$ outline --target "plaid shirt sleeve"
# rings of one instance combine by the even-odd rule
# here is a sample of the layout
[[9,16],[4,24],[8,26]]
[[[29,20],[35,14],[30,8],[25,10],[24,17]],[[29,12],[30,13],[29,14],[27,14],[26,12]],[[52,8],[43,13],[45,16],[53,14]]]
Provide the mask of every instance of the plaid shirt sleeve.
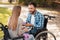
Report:
[[30,23],[30,17],[31,17],[29,13],[26,21],[28,23]]
[[[44,16],[39,12],[38,11],[35,15],[35,19],[36,17],[34,27],[36,27],[43,28],[44,24]],[[30,23],[31,21],[31,15],[29,13],[26,21],[26,22]]]
[[[38,14],[36,15],[36,19],[38,19],[36,20],[38,22],[33,26],[43,28],[44,25],[44,16],[41,13],[38,12]],[[38,20],[38,21],[37,20]]]

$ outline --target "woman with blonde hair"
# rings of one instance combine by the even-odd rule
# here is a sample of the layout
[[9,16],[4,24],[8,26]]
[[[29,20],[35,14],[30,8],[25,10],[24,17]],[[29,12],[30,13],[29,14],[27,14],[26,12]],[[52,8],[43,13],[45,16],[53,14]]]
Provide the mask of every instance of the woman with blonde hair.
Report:
[[[21,7],[19,6],[14,6],[13,11],[12,9],[12,14],[8,22],[8,30],[11,37],[12,38],[17,37],[23,34],[26,35],[24,33],[28,31],[28,29],[22,26],[23,20],[20,18],[19,18],[21,11]],[[31,39],[32,38],[33,40],[33,36],[32,35],[30,36],[29,34],[29,39]]]

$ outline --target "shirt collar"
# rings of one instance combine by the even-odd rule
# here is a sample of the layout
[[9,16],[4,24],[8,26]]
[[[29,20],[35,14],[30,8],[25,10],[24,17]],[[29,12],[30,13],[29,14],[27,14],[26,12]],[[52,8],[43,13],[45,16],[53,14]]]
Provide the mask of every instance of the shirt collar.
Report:
[[[34,13],[34,15],[37,15],[37,9]],[[31,13],[28,14],[33,15]]]

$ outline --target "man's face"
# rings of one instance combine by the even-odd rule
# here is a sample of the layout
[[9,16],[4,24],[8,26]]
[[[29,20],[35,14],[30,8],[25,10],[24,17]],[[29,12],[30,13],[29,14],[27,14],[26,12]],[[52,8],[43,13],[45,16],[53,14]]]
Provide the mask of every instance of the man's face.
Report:
[[32,13],[37,9],[32,5],[28,5],[29,12]]

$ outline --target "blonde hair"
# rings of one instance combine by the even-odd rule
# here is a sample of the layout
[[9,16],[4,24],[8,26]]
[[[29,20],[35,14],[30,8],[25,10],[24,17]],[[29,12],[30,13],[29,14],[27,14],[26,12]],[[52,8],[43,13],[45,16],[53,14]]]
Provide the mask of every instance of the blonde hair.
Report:
[[8,25],[8,28],[11,28],[12,26],[12,30],[16,30],[17,25],[18,23],[18,19],[20,15],[21,9],[21,7],[19,6],[14,6],[11,17],[10,18]]

